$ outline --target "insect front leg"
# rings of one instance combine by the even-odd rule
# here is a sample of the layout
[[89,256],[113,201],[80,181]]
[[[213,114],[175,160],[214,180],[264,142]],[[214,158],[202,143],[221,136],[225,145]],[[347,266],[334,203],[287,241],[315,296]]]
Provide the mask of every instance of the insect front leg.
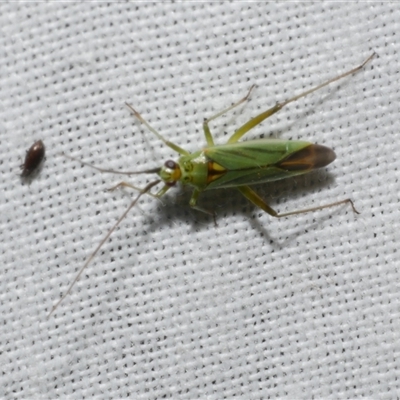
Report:
[[[143,189],[133,185],[128,182],[122,181],[120,182],[114,186],[106,190],[111,191],[113,191],[121,187],[127,187],[143,193]],[[156,194],[152,194],[152,193],[147,191],[146,194],[152,197],[160,200],[160,199],[171,187],[172,186],[164,185]]]
[[174,143],[167,140],[157,131],[133,108],[133,106],[128,103],[125,103],[126,105],[131,111],[138,120],[142,123],[166,145],[172,149],[173,150],[182,155],[189,155],[190,153]]
[[[135,190],[141,192],[143,189],[133,185],[128,182],[122,181],[112,187],[107,189],[107,191],[113,191],[121,187],[127,187]],[[156,194],[153,194],[149,192],[145,193],[155,198],[158,198],[161,197]]]
[[286,217],[292,215],[301,214],[321,210],[327,208],[333,207],[348,203],[351,205],[353,212],[360,214],[355,208],[353,203],[351,199],[347,199],[343,200],[320,206],[299,210],[279,214],[274,210],[255,192],[251,188],[247,186],[242,186],[237,188],[248,200],[266,212],[270,215],[277,218]]
[[252,85],[248,92],[246,96],[227,108],[219,112],[213,116],[209,118],[204,120],[203,125],[203,129],[207,143],[208,146],[214,146],[214,141],[211,133],[209,127],[209,122],[219,117],[235,108],[246,101],[247,101],[255,85]]

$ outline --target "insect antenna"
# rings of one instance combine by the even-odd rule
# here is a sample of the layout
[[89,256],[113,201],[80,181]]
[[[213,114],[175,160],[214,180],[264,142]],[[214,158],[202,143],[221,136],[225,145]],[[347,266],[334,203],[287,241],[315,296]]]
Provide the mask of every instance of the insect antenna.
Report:
[[156,168],[142,171],[119,171],[110,169],[106,169],[95,166],[89,163],[87,163],[77,158],[68,155],[64,153],[59,153],[63,156],[74,161],[76,161],[82,164],[83,165],[88,166],[100,172],[107,173],[111,173],[125,175],[145,174],[148,173],[158,173],[160,170],[160,168]]
[[[81,268],[75,278],[70,285],[65,293],[53,307],[49,313],[47,317],[48,319],[52,314],[71,291],[76,282],[77,282],[85,269],[90,263],[96,255],[102,246],[109,238],[114,231],[129,212],[135,205],[141,196],[149,192],[151,188],[157,185],[162,180],[158,180],[148,183],[145,188],[143,188],[137,196],[131,203],[129,206],[102,240]],[[146,173],[147,171],[142,172]],[[66,156],[70,158],[72,157]]]

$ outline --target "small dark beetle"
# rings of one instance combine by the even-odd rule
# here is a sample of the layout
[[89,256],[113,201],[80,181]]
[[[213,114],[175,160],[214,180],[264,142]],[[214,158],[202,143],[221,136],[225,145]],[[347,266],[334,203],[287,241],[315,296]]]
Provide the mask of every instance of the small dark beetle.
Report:
[[21,169],[23,170],[21,174],[22,177],[28,177],[38,168],[42,161],[45,155],[45,147],[42,141],[40,140],[33,144],[27,152],[25,159],[24,164],[21,165]]

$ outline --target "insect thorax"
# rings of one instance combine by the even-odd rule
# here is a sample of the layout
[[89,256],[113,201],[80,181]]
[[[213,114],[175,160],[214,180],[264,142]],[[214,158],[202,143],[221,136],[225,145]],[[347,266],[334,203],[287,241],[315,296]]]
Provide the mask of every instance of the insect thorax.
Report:
[[180,157],[177,163],[180,169],[181,176],[179,180],[183,185],[189,185],[194,187],[200,190],[202,190],[206,187],[207,183],[208,160],[203,151],[199,151],[192,154],[185,156]]

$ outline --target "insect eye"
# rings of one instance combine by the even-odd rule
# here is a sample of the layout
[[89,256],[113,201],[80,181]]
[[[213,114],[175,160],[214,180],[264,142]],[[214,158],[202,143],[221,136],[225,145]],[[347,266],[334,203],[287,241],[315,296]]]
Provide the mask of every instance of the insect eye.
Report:
[[176,163],[174,162],[175,161],[169,160],[165,162],[165,167],[169,169],[174,170],[176,167]]

